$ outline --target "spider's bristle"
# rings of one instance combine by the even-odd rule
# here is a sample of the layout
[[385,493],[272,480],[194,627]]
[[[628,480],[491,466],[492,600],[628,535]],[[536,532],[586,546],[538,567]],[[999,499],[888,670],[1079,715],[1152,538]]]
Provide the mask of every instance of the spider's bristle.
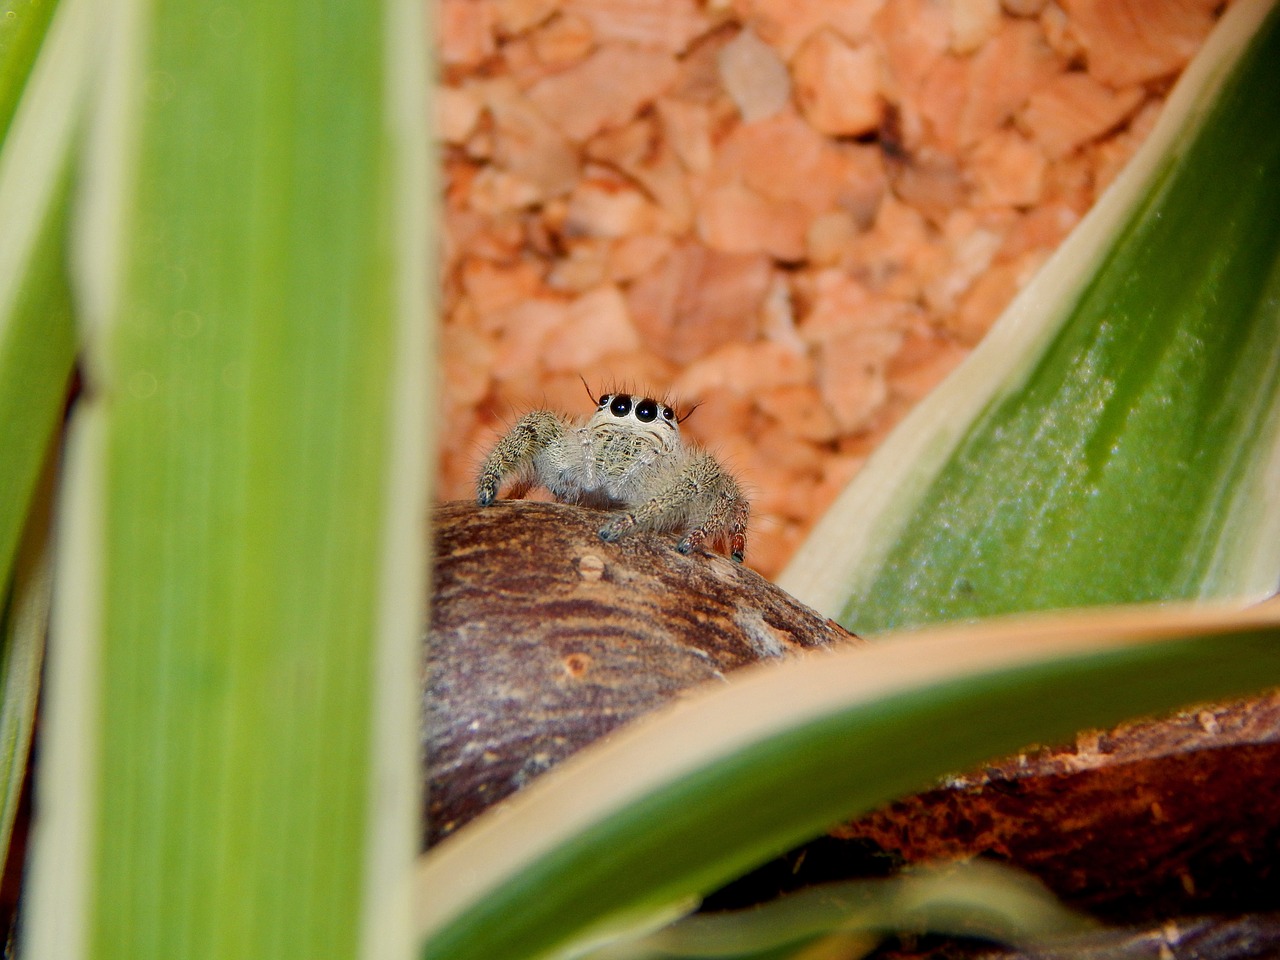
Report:
[[674,410],[677,410],[676,417],[677,423],[682,423],[690,417],[698,407],[702,405],[702,401],[697,401],[682,414],[681,414],[675,404],[671,403],[666,404]]

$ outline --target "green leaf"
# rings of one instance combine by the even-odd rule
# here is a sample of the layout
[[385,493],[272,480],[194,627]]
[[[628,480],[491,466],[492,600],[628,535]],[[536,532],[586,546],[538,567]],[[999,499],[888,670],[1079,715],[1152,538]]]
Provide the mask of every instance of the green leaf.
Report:
[[4,141],[29,75],[57,6],[57,0],[3,0],[0,4],[0,144]]
[[1079,730],[1196,701],[1251,692],[1280,681],[1280,609],[1228,613],[1137,607],[1128,612],[987,624],[936,632],[746,671],[585,751],[443,842],[423,859],[418,885],[431,896],[423,910],[426,960],[565,957],[662,918],[697,896],[848,817],[925,786],[939,775],[1036,742],[1051,742]]
[[1178,85],[1142,151],[1036,279],[1026,288],[967,362],[900,425],[832,508],[780,579],[781,586],[858,632],[1020,611],[1155,600],[1268,595],[1280,580],[1280,214],[1280,9],[1265,1],[1235,4]]
[[52,454],[47,458],[18,551],[14,580],[0,626],[0,857],[7,858],[18,806],[23,792],[38,700],[52,597],[52,553],[50,525],[57,456]]
[[[47,748],[26,954],[54,958],[395,958],[411,950],[410,885],[417,833],[417,686],[429,430],[424,29],[420,4],[407,0],[333,4],[122,0],[86,36],[109,38],[80,177],[87,186],[76,216],[76,288],[84,300],[85,393],[74,414],[60,548]],[[63,9],[92,14],[98,6],[67,0]]]
[[[75,350],[66,259],[66,219],[71,156],[81,113],[89,57],[72,31],[65,28],[47,42],[25,85],[28,69],[22,65],[43,32],[36,22],[55,7],[50,1],[40,8],[30,5],[11,19],[0,19],[0,124],[9,129],[0,146],[0,325],[0,589],[9,583],[21,530],[26,521],[42,463],[60,421]],[[5,114],[7,96],[23,93],[11,126]]]
[[752,908],[693,915],[646,937],[607,945],[587,955],[588,960],[663,960],[667,958],[801,958],[812,954],[794,952],[803,945],[838,935],[843,942],[856,934],[869,952],[882,937],[894,933],[941,934],[988,939],[1008,944],[1031,944],[1095,928],[1087,918],[1064,907],[1051,892],[1030,875],[991,861],[969,860],[940,866],[910,869],[892,877],[817,885]]

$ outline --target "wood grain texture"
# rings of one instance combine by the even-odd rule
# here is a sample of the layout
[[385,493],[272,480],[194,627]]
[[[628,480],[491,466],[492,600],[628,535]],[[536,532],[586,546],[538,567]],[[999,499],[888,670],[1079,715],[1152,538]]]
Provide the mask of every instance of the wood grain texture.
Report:
[[1280,914],[1268,913],[1234,917],[1198,916],[1149,924],[1112,928],[1022,949],[1002,949],[972,941],[958,941],[888,945],[872,954],[870,960],[1271,960],[1280,955]]
[[424,658],[424,748],[427,759],[426,843],[431,845],[587,744],[694,687],[722,680],[727,672],[749,664],[857,640],[850,633],[806,607],[746,567],[706,550],[680,555],[673,537],[633,533],[614,543],[601,542],[598,532],[607,514],[572,506],[526,501],[501,501],[485,509],[463,501],[444,504],[435,515],[436,555],[431,616]]
[[[736,909],[821,882],[888,875],[907,865],[983,857],[999,860],[1030,872],[1067,903],[1119,928],[1105,934],[1010,957],[1198,957],[1208,960],[1280,956],[1276,936],[1280,894],[1280,694],[1274,693],[1078,735],[1076,742],[1007,757],[890,804],[764,866],[708,898],[703,909]],[[910,960],[988,956],[991,949],[953,941],[886,949],[876,957]]]
[[1071,904],[1113,921],[1138,922],[1209,910],[1280,910],[1280,695],[1270,694],[1080,736],[1075,744],[1005,759],[834,830],[841,839],[870,846],[881,854],[909,863],[991,856],[1031,871]]

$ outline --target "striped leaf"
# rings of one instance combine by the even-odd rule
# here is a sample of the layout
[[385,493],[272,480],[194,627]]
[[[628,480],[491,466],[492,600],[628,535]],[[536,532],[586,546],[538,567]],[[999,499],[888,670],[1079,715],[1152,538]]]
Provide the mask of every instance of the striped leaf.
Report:
[[410,947],[409,892],[417,815],[416,690],[424,544],[427,407],[425,68],[420,4],[403,0],[327,4],[124,0],[105,5],[66,0],[65,11],[92,18],[83,37],[107,44],[92,80],[96,91],[74,224],[85,390],[74,414],[62,515],[47,751],[44,756],[28,955],[49,958],[332,958],[405,956]]
[[1160,121],[1130,165],[962,366],[895,430],[832,508],[780,578],[780,585],[857,632],[872,633],[896,627],[1021,611],[1157,600],[1264,596],[1280,584],[1280,123],[1280,10],[1264,0],[1235,4],[1171,95]]

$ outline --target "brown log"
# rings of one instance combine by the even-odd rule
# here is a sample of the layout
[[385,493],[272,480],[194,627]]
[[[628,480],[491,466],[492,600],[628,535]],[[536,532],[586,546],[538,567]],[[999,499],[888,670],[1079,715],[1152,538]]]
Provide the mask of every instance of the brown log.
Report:
[[1265,913],[1234,917],[1194,917],[1136,926],[1106,929],[1033,948],[1001,949],[974,943],[936,942],[929,946],[903,944],[885,947],[875,953],[875,960],[1263,960],[1280,956],[1280,914]]
[[606,513],[570,506],[526,501],[502,501],[484,510],[464,501],[446,504],[437,511],[433,601],[425,664],[424,747],[428,761],[427,844],[434,843],[591,741],[697,686],[722,680],[725,673],[752,663],[857,640],[834,622],[821,617],[749,569],[713,552],[678,553],[674,537],[635,533],[611,544],[597,536]]
[[1232,918],[1201,917],[1177,921],[1169,921],[1145,928],[1130,928],[1104,931],[1050,948],[1004,955],[1006,960],[1258,960],[1280,956],[1280,914],[1259,914]]
[[1066,902],[1108,922],[1129,925],[1210,912],[1235,914],[1280,908],[1280,694],[1271,694],[1082,735],[1071,745],[1005,758],[834,829],[831,835],[797,850],[727,887],[707,902],[714,909],[740,907],[818,882],[885,874],[906,865],[983,856],[1010,863],[1035,875]]
[[1006,759],[935,789],[898,802],[835,831],[837,837],[905,863],[988,855],[1032,871],[1063,899],[1098,916],[1130,922],[1197,912],[1277,908],[1280,848],[1280,694],[1215,706],[1080,737],[1074,745]]

